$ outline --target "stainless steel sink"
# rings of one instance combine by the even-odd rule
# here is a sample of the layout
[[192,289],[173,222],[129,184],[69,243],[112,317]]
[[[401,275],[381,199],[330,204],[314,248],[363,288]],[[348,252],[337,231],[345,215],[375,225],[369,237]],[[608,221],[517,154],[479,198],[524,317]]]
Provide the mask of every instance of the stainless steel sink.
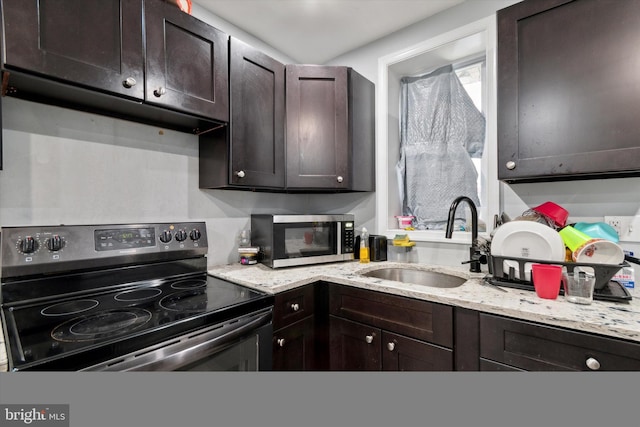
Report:
[[363,273],[362,275],[368,277],[373,277],[388,280],[421,285],[432,287],[445,288],[453,288],[458,287],[467,281],[467,279],[443,273],[399,267],[383,268]]

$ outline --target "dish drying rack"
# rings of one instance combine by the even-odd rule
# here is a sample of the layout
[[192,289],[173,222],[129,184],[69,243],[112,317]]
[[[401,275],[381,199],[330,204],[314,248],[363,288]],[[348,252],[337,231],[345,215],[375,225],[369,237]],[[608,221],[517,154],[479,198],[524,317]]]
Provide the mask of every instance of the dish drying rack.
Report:
[[[615,301],[632,300],[631,296],[624,286],[615,281],[611,282],[611,279],[621,268],[630,266],[626,261],[620,264],[600,264],[573,262],[563,262],[506,256],[497,256],[488,254],[488,266],[490,277],[486,278],[491,284],[499,286],[505,286],[527,290],[533,290],[533,284],[531,280],[526,280],[527,274],[531,277],[531,264],[539,264],[558,265],[566,267],[568,273],[572,274],[576,267],[589,267],[593,269],[596,279],[594,294],[594,299],[599,299]],[[515,267],[510,267],[506,272],[504,266],[504,261],[509,261],[510,265],[517,263],[518,267],[518,273],[517,276]],[[596,294],[599,294],[600,298],[596,298]],[[563,295],[563,289],[559,292]]]

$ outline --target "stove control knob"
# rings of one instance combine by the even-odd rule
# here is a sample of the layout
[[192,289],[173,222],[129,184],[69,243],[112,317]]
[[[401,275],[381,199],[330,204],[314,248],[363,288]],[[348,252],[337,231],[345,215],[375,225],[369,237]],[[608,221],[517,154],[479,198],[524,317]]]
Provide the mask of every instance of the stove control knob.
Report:
[[201,235],[201,231],[200,233],[199,229],[193,229],[190,233],[190,237],[192,240],[196,240],[200,239]]
[[38,248],[38,242],[31,236],[26,236],[25,238],[18,241],[18,247],[20,251],[24,254],[30,254],[35,252]]
[[165,230],[160,234],[159,238],[162,243],[167,243],[171,241],[172,239],[172,235],[170,231],[166,230]]
[[46,245],[49,250],[54,252],[57,251],[61,250],[64,245],[64,240],[58,235],[53,235],[52,237],[47,240]]
[[184,230],[178,230],[175,235],[175,237],[176,241],[181,242],[187,239],[187,232]]

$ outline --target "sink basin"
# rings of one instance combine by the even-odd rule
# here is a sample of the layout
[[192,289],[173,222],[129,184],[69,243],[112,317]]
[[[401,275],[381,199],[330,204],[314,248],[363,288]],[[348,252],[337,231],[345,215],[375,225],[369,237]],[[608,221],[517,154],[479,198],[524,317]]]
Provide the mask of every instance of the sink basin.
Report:
[[443,273],[421,270],[406,268],[394,267],[392,268],[384,268],[363,273],[362,275],[368,277],[373,277],[388,280],[421,285],[432,287],[445,288],[453,288],[458,287],[467,281],[467,279]]

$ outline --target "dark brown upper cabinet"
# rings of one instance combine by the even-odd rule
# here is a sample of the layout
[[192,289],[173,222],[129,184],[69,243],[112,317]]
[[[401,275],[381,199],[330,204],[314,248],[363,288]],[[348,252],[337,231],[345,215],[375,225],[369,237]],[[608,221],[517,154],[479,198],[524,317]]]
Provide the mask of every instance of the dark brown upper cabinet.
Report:
[[287,169],[286,186],[288,190],[311,189],[362,191],[371,191],[375,189],[374,161],[375,131],[374,127],[375,93],[374,84],[350,68],[338,66],[286,65],[286,143]]
[[200,188],[253,189],[251,188],[283,190],[285,184],[285,90],[284,86],[285,68],[283,64],[254,48],[234,38],[230,38],[230,70],[229,74],[231,121],[228,128],[200,136]]
[[97,113],[193,133],[205,131],[228,122],[228,42],[225,34],[183,12],[175,4],[160,0],[2,0],[2,37],[4,45],[2,61],[3,94],[45,103]]
[[182,13],[174,4],[157,0],[145,0],[146,71],[145,86],[145,98],[146,102],[226,122],[229,120],[228,91],[228,35],[186,13]]
[[61,1],[15,0],[3,0],[4,38],[6,47],[4,61],[5,67],[30,71],[63,81],[119,94],[140,100],[144,98],[144,74],[142,24],[142,0],[121,1],[117,0],[67,0]]
[[640,109],[640,75],[637,71],[636,51],[640,41],[640,2],[612,0],[527,0],[498,11],[498,179],[508,182],[518,182],[632,176],[640,175],[640,121],[637,114]]
[[374,124],[375,98],[374,84],[350,68],[340,66],[284,65],[248,45],[230,38],[230,89],[231,119],[229,127],[200,136],[200,188],[247,189],[269,191],[306,192],[372,191],[375,187],[374,164],[375,131]]

